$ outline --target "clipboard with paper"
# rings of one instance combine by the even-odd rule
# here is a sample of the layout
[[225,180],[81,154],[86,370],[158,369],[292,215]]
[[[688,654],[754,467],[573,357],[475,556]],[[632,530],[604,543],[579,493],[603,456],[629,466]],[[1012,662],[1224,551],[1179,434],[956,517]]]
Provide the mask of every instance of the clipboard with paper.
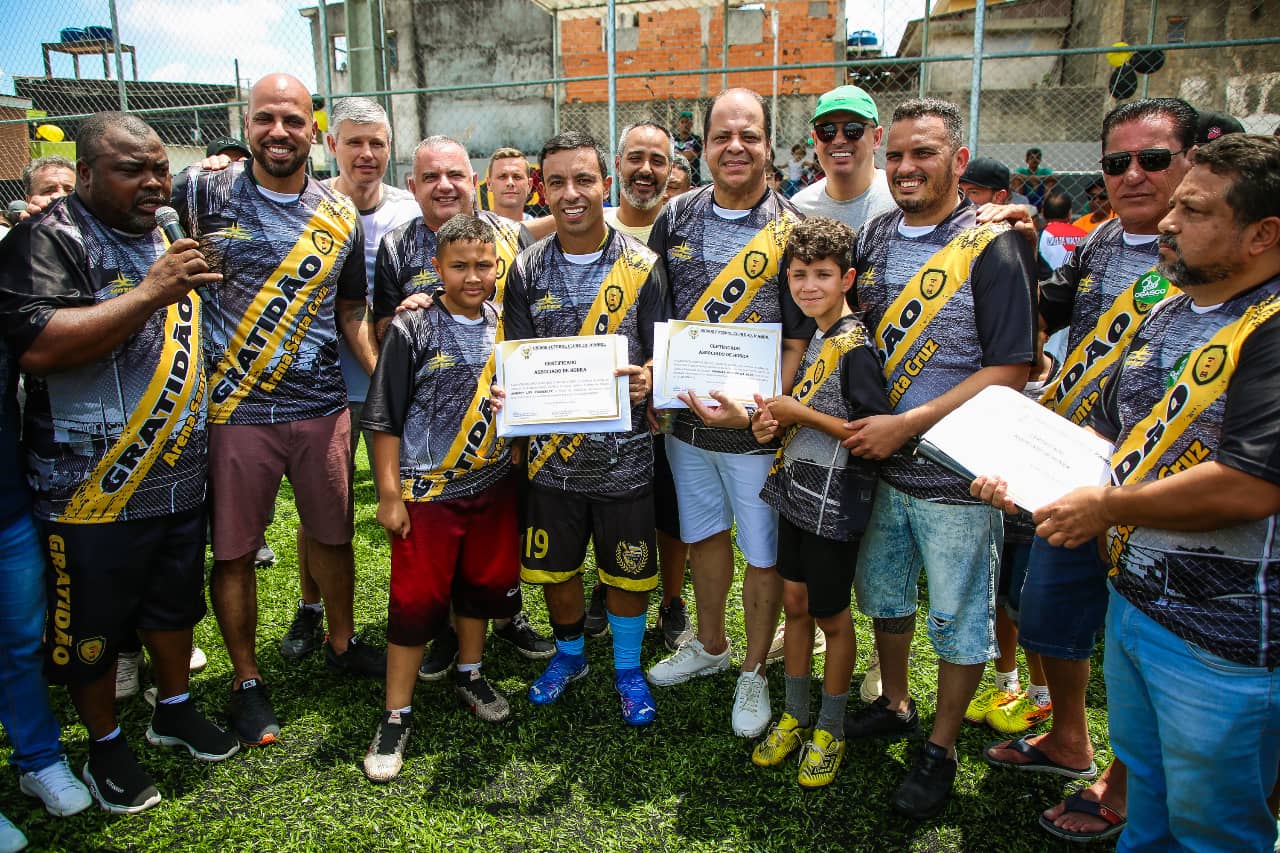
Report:
[[1081,486],[1104,485],[1110,481],[1111,444],[1012,389],[994,385],[983,390],[942,419],[922,436],[915,452],[970,481],[980,475],[999,476],[1008,483],[1008,497],[1020,507],[1032,512]]

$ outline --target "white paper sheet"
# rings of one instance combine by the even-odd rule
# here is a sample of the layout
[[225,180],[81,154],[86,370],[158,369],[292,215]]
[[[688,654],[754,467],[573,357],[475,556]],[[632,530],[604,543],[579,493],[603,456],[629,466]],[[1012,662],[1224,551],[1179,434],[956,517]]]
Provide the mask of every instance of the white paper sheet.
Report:
[[[722,391],[745,405],[753,405],[756,392],[766,398],[781,394],[780,360],[781,344],[781,325],[774,323],[744,324],[717,324],[672,321],[654,324],[654,409],[688,408],[676,395],[685,390],[694,390],[704,404],[713,407],[720,405],[707,393],[712,390]],[[714,350],[719,357],[710,358],[697,355],[713,342],[724,349]],[[674,349],[678,352],[679,364],[668,360]]]
[[[624,336],[610,335],[500,342],[495,348],[496,384],[505,388],[508,382],[507,367],[509,361],[519,359],[528,392],[508,401],[497,415],[498,435],[503,437],[560,434],[628,432],[632,425],[627,376],[609,377],[614,368],[627,366],[628,352],[627,340]],[[595,417],[585,420],[569,420],[565,413],[592,413],[619,412],[615,417]],[[554,371],[536,375],[525,369],[526,363]],[[601,387],[603,382],[610,383],[612,394],[584,393],[589,388],[599,392],[610,390]],[[581,344],[592,344],[589,350]],[[523,358],[527,350],[531,358]]]

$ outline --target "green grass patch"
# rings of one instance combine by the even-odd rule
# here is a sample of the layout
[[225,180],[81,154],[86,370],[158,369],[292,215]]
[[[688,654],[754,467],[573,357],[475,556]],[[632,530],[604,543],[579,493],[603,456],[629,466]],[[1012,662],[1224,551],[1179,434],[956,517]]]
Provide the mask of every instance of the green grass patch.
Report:
[[[794,764],[764,771],[749,762],[752,743],[731,735],[729,718],[734,672],[656,691],[658,721],[643,731],[623,725],[611,677],[610,641],[587,641],[591,673],[554,706],[535,708],[524,695],[542,667],[497,641],[486,650],[486,673],[513,703],[511,721],[498,727],[480,722],[460,707],[448,682],[417,686],[414,729],[402,777],[385,787],[367,783],[359,766],[380,717],[384,687],[331,675],[318,652],[299,662],[283,661],[275,644],[289,626],[298,597],[294,533],[298,520],[286,482],[268,538],[278,555],[277,566],[259,571],[259,661],[283,729],[281,742],[210,766],[144,743],[150,710],[140,696],[120,704],[121,727],[166,799],[144,815],[117,818],[95,808],[65,820],[49,817],[38,802],[19,793],[16,773],[0,774],[2,810],[29,836],[32,850],[186,851],[381,850],[462,851],[604,851],[1067,850],[1035,825],[1039,813],[1067,790],[1060,778],[987,767],[981,749],[998,735],[985,728],[966,726],[958,746],[961,764],[952,803],[940,819],[916,824],[893,814],[888,799],[910,764],[914,743],[851,743],[838,779],[829,788],[808,792],[796,785]],[[384,645],[390,549],[375,517],[372,481],[362,452],[356,482],[357,624],[368,641]],[[214,719],[224,720],[232,672],[212,614],[196,630],[196,643],[208,653],[209,667],[191,680],[194,697]],[[932,723],[936,667],[921,618],[913,646],[911,684],[926,728]],[[72,764],[78,773],[87,753],[87,736],[63,690],[54,689],[53,702]],[[1110,761],[1099,658],[1088,693],[1089,722],[1101,766]],[[739,592],[734,589],[729,625],[735,649],[745,648]],[[537,589],[526,587],[525,607],[545,632],[545,606]],[[776,717],[784,701],[781,665],[773,667],[770,691]],[[666,654],[655,631],[645,643],[645,665]],[[871,637],[869,620],[857,618],[862,663]],[[0,737],[0,757],[8,757],[12,747]],[[856,704],[860,674],[855,674],[851,702]],[[821,680],[814,679],[814,710]]]

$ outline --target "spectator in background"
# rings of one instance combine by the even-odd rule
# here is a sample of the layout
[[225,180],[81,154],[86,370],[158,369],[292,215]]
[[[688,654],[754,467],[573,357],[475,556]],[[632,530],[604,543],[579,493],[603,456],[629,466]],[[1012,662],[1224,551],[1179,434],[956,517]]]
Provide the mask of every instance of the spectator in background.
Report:
[[1039,242],[1039,258],[1045,266],[1040,270],[1040,278],[1046,278],[1066,261],[1077,245],[1089,233],[1070,222],[1071,210],[1071,197],[1060,191],[1054,191],[1045,197],[1042,208],[1042,213],[1045,223]]
[[687,160],[677,159],[672,162],[672,170],[668,180],[664,197],[667,201],[688,191],[691,187],[691,175]]
[[766,181],[768,188],[783,195],[785,186],[790,182],[785,180],[782,171],[775,167],[771,167],[766,172]]
[[1072,224],[1087,234],[1102,223],[1116,216],[1111,206],[1106,185],[1102,178],[1098,178],[1091,182],[1086,191],[1088,202],[1085,213],[1075,220]]
[[1016,173],[1012,173],[1010,179],[1010,195],[1009,199],[1010,203],[1027,206],[1031,206],[1030,201],[1023,191],[1026,189],[1026,181],[1025,177]]
[[1026,194],[1030,203],[1038,209],[1043,198],[1047,193],[1043,178],[1053,174],[1052,169],[1042,165],[1043,153],[1039,147],[1032,147],[1027,150],[1025,154],[1026,165],[1016,169],[1017,173],[1025,177]]
[[[791,147],[791,158],[787,164],[786,180],[782,185],[780,191],[789,198],[799,191],[803,185],[804,170],[806,157],[806,149],[803,144],[797,143]],[[779,190],[777,186],[772,189]]]
[[688,110],[683,110],[678,115],[674,143],[676,151],[685,158],[689,168],[690,185],[695,186],[701,183],[701,157],[703,149],[703,139],[692,132],[693,120],[693,113]]
[[1197,121],[1196,146],[1202,146],[1223,136],[1233,133],[1244,133],[1245,129],[1242,123],[1236,118],[1230,114],[1209,110],[1197,110]]
[[221,137],[209,143],[206,149],[206,157],[223,156],[230,162],[235,162],[252,157],[249,149],[243,141],[233,137]]
[[33,160],[23,169],[22,178],[25,199],[30,206],[33,202],[44,210],[53,200],[70,194],[74,191],[76,180],[74,164],[69,160],[58,155],[48,155]]
[[514,222],[523,222],[532,218],[525,209],[533,186],[529,164],[521,150],[510,147],[501,147],[494,151],[490,159],[485,188],[492,198],[490,210]]
[[1006,165],[988,157],[976,157],[970,161],[959,181],[959,189],[970,201],[979,206],[990,203],[1003,204],[1008,203],[1010,192],[1010,171]]

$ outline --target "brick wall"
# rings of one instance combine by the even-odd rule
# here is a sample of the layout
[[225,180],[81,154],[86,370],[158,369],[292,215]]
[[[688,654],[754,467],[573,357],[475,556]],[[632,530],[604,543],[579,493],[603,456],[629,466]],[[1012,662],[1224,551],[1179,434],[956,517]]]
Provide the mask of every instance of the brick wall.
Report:
[[[721,7],[639,13],[638,18],[637,49],[617,52],[616,67],[617,73],[652,72],[652,77],[617,80],[617,95],[620,102],[671,98],[692,99],[714,95],[721,87],[721,74],[667,76],[663,71],[720,67],[724,31]],[[837,22],[833,15],[838,3],[815,4],[805,0],[781,0],[779,6],[779,64],[830,62],[836,58]],[[603,48],[603,20],[599,17],[561,21],[560,44],[564,75],[570,77],[606,74],[606,58]],[[729,67],[772,65],[774,60],[770,12],[730,11],[731,16],[741,16],[731,31],[728,59]],[[779,72],[779,94],[819,94],[837,85],[837,70],[828,68]],[[565,84],[565,101],[587,103],[607,101],[607,88],[604,81]],[[744,86],[766,94],[772,93],[772,71],[729,74],[729,86]],[[742,44],[740,27],[752,17],[758,18],[759,37],[756,43]],[[826,5],[828,12],[825,17],[810,17],[810,9]]]

